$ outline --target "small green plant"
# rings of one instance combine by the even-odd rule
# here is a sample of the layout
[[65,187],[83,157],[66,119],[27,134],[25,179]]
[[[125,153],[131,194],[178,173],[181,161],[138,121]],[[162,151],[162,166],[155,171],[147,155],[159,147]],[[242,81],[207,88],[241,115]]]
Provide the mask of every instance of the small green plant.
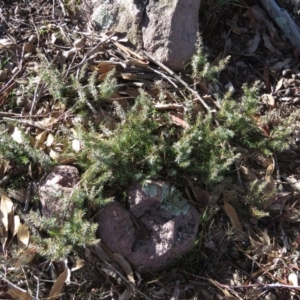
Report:
[[245,199],[247,203],[250,207],[250,212],[252,216],[259,219],[265,217],[269,216],[269,213],[265,211],[264,210],[268,202],[275,194],[275,190],[270,182],[266,181],[259,182],[258,179],[250,184],[249,190],[247,191]]
[[229,56],[219,61],[217,65],[213,66],[209,63],[207,56],[204,53],[200,36],[199,35],[197,40],[196,47],[196,52],[191,59],[192,73],[194,77],[198,77],[202,79],[209,80],[214,80],[216,76],[216,74],[223,70],[226,66],[227,65],[230,58]]
[[14,122],[10,123],[15,127],[15,131],[19,134],[20,142],[15,141],[9,133],[6,127],[3,125],[0,126],[1,137],[0,140],[0,161],[3,160],[11,161],[14,164],[20,167],[27,165],[30,163],[41,166],[46,169],[48,169],[55,164],[53,162],[44,152],[40,150],[35,148],[32,144],[29,137],[24,132],[20,126]]
[[[80,190],[72,196],[71,201],[77,205],[72,214],[63,217],[67,220],[61,225],[56,217],[45,219],[33,214],[32,219],[35,225],[47,233],[46,238],[40,241],[41,252],[50,257],[58,257],[69,252],[76,246],[94,242],[95,226],[82,219],[85,213],[85,204],[104,205],[110,200],[104,198],[103,191],[106,185],[114,185],[125,187],[132,182],[148,179],[169,178],[179,186],[185,182],[186,176],[200,183],[211,186],[223,180],[239,155],[233,153],[232,146],[245,148],[252,152],[259,152],[270,156],[273,151],[282,151],[289,146],[289,137],[293,129],[294,115],[282,120],[272,112],[267,112],[262,117],[259,112],[259,84],[251,87],[244,86],[244,95],[240,102],[233,100],[228,93],[220,102],[220,109],[208,113],[194,112],[192,101],[188,102],[187,111],[184,117],[187,126],[181,127],[175,126],[168,112],[161,113],[154,108],[151,97],[142,89],[130,111],[125,111],[119,103],[115,102],[111,105],[108,101],[117,87],[114,70],[109,73],[107,78],[97,86],[96,73],[90,74],[89,79],[85,80],[86,68],[82,69],[77,77],[65,78],[64,71],[60,72],[42,59],[42,81],[47,85],[49,92],[57,101],[65,103],[74,113],[80,113],[87,117],[89,109],[95,116],[103,104],[109,105],[119,123],[113,128],[107,128],[104,122],[97,126],[91,122],[78,125],[75,129],[80,145],[80,150],[75,157],[83,172]],[[24,165],[30,162],[44,166],[51,165],[51,160],[42,151],[34,149],[23,131],[24,145],[20,145],[11,139],[10,135],[4,132],[0,145],[0,158],[12,160]],[[225,66],[226,59],[215,67],[211,67],[200,46],[192,61],[194,76],[203,79],[211,78]],[[181,195],[178,189],[170,189],[166,195],[163,205],[176,207],[179,211],[184,211],[185,208],[180,201]],[[62,129],[59,134],[62,141],[68,134],[68,129]],[[259,203],[253,203],[252,208],[261,210]],[[67,213],[68,202],[63,202],[67,205],[62,206],[62,211]],[[261,191],[257,189],[257,199],[262,199]],[[65,150],[72,151],[71,143]]]
[[[63,196],[60,202],[61,202],[59,212],[53,212],[51,217],[40,216],[37,212],[31,211],[27,217],[26,221],[32,224],[42,232],[44,232],[44,237],[35,237],[35,244],[38,249],[38,253],[50,259],[60,259],[67,256],[70,252],[76,248],[97,242],[95,234],[98,225],[85,220],[86,207],[86,195],[81,188],[74,191],[71,196]],[[72,205],[73,209],[69,210]]]
[[[155,132],[159,126],[153,117],[154,112],[151,106],[150,100],[146,94],[141,93],[140,97],[136,100],[136,104],[127,115],[119,113],[120,118],[126,118],[108,138],[104,137],[95,131],[81,134],[82,142],[84,146],[80,160],[82,165],[86,170],[84,177],[86,181],[98,185],[102,185],[106,183],[123,185],[131,181],[137,181],[142,179],[145,174],[155,177],[162,170],[163,162],[161,155],[161,148],[160,139]],[[120,111],[120,106],[117,106]]]

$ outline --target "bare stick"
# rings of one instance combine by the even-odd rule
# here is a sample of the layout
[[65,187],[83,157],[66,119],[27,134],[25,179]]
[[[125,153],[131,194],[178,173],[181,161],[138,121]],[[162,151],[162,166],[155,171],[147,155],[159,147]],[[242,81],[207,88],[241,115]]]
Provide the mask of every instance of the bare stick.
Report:
[[8,81],[0,91],[0,95],[2,94],[14,79],[16,77],[22,72],[23,67],[24,51],[25,44],[24,43],[21,54],[21,58],[18,64],[18,70]]
[[39,81],[36,86],[33,99],[31,107],[29,114],[30,118],[35,110],[38,100],[39,101],[41,94],[42,89],[43,91],[44,85],[45,84],[41,84],[40,81]]
[[144,55],[167,72],[172,76],[179,82],[199,100],[203,106],[207,111],[207,112],[211,112],[211,111],[210,107],[206,104],[203,98],[193,89],[184,81],[174,72],[170,69],[161,63],[157,61],[149,54],[145,51],[143,51]]
[[74,66],[67,70],[70,71],[79,67],[83,65],[89,60],[92,58],[88,58],[89,55],[102,44],[103,44],[109,40],[114,34],[115,33],[113,33],[104,40],[99,42],[98,44],[88,51],[86,55],[85,55],[80,63]]
[[105,261],[105,265],[106,264],[116,272],[122,279],[124,281],[129,285],[139,294],[144,298],[142,299],[150,300],[154,300],[150,298],[142,292],[131,282],[124,277],[114,266],[109,263]]
[[43,126],[39,125],[36,123],[32,121],[28,120],[22,120],[5,117],[3,117],[4,122],[5,121],[12,122],[18,122],[18,123],[26,125],[40,129],[44,131],[47,131],[48,132],[53,130],[50,130]]
[[7,280],[5,276],[1,271],[0,274],[0,279],[1,279],[7,283],[12,287],[24,293],[27,293],[27,291],[21,288],[14,284],[10,281],[8,279]]

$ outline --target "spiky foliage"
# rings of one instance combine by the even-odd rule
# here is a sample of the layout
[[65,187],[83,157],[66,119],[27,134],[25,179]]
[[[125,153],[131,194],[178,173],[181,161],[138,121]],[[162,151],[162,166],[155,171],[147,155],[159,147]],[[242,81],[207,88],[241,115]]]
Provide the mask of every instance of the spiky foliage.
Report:
[[203,50],[201,37],[198,35],[196,46],[196,53],[192,56],[191,63],[193,75],[195,77],[199,77],[202,79],[210,80],[214,80],[215,79],[215,75],[221,71],[225,68],[230,58],[229,56],[223,59],[222,59],[215,65],[210,64],[207,57],[204,53],[204,50]]
[[232,141],[251,150],[256,150],[268,155],[272,155],[272,151],[284,151],[289,145],[289,138],[294,129],[295,114],[293,114],[287,118],[281,119],[277,116],[275,124],[274,123],[274,116],[268,111],[264,116],[260,116],[259,111],[259,85],[256,84],[251,87],[245,86],[243,87],[244,95],[240,103],[231,99],[228,96],[223,99],[221,109],[217,112],[217,117],[220,127],[225,127],[233,133]]
[[249,189],[249,190],[246,195],[245,199],[247,203],[250,207],[250,212],[252,216],[259,219],[264,217],[269,216],[269,213],[265,211],[264,210],[265,207],[268,207],[268,203],[270,199],[274,196],[275,192],[275,191],[271,182],[267,181],[260,181],[256,180],[250,184]]
[[66,80],[64,78],[64,72],[57,69],[51,64],[47,62],[47,61],[39,52],[39,57],[41,61],[40,68],[41,71],[40,74],[42,81],[46,83],[49,90],[50,95],[52,95],[55,99],[60,101],[63,103],[65,103],[67,99],[67,94],[69,91],[66,84]]
[[[98,185],[109,184],[125,184],[131,181],[141,180],[145,178],[155,178],[165,173],[175,179],[182,179],[183,174],[188,174],[193,178],[207,184],[212,184],[221,181],[225,173],[229,170],[236,158],[231,149],[230,144],[245,147],[251,151],[259,151],[269,155],[275,150],[281,150],[287,147],[289,135],[291,131],[290,122],[274,128],[278,133],[274,134],[271,129],[269,136],[264,135],[263,127],[258,120],[259,100],[258,96],[259,86],[249,88],[245,86],[244,90],[245,94],[240,103],[230,99],[228,94],[222,101],[220,110],[213,114],[200,115],[194,120],[186,115],[189,126],[183,129],[174,129],[173,125],[167,128],[159,125],[159,120],[167,123],[168,118],[158,114],[151,108],[151,101],[144,93],[138,98],[135,105],[126,116],[120,105],[116,105],[117,114],[122,121],[116,130],[108,134],[102,126],[107,137],[103,137],[97,130],[82,134],[82,140],[84,150],[81,157],[81,164],[86,169],[85,178],[88,182]],[[269,119],[268,114],[264,118]]]
[[3,160],[11,161],[16,165],[20,167],[27,165],[30,163],[41,166],[46,169],[54,165],[49,156],[46,155],[42,150],[36,149],[31,141],[29,136],[24,133],[21,127],[14,123],[15,129],[18,132],[20,141],[19,142],[15,141],[4,126],[0,126],[1,137],[0,138],[0,161]]
[[[62,216],[48,219],[33,215],[31,221],[46,233],[46,238],[39,242],[41,253],[53,258],[63,256],[76,246],[94,242],[95,227],[83,219],[85,203],[103,205],[110,200],[104,199],[102,192],[106,185],[125,186],[131,182],[162,177],[167,177],[178,183],[182,183],[186,175],[199,182],[211,185],[222,180],[235,161],[236,157],[230,146],[241,146],[253,151],[270,155],[274,150],[281,151],[288,146],[289,135],[292,131],[293,115],[284,121],[268,112],[262,117],[259,113],[259,86],[244,87],[244,96],[240,102],[232,100],[228,93],[220,102],[220,109],[210,113],[189,114],[189,109],[194,112],[192,100],[186,106],[188,111],[184,117],[188,126],[182,127],[175,126],[168,112],[162,114],[154,109],[150,96],[142,90],[131,110],[125,112],[121,105],[117,102],[110,106],[119,122],[115,127],[106,128],[105,121],[98,127],[91,123],[82,124],[75,129],[80,143],[80,151],[76,153],[77,163],[81,166],[83,173],[80,191],[72,196],[72,202],[76,205],[73,213],[68,210],[69,202],[65,200],[62,205]],[[84,68],[80,71],[78,76],[67,79],[44,61],[42,65],[42,80],[46,83],[51,95],[58,101],[67,103],[73,112],[88,115],[88,109],[94,114],[113,94],[117,85],[113,70],[98,87],[95,72],[84,82],[85,74]],[[30,138],[22,147],[9,140],[10,135],[4,135],[0,144],[0,157],[5,159],[17,156],[22,163],[30,161],[43,161],[43,157],[30,146]],[[192,61],[194,76],[202,79],[209,78],[221,70],[226,64],[225,59],[216,67],[210,65],[200,46]],[[260,212],[260,206],[254,202],[253,208]],[[69,132],[61,130],[62,138],[66,137]],[[180,192],[176,190],[172,192],[179,199]],[[181,208],[179,201],[172,205]],[[71,147],[66,147],[67,151],[72,151]],[[59,222],[59,218],[63,218],[65,222]],[[262,192],[258,189],[259,197]]]
[[[138,98],[135,105],[127,115],[121,114],[126,118],[117,128],[109,138],[105,138],[95,131],[81,135],[84,150],[81,157],[81,161],[86,170],[84,177],[87,181],[96,184],[102,184],[109,182],[112,184],[124,184],[133,180],[139,180],[143,178],[143,174],[156,177],[162,167],[162,159],[160,155],[160,149],[159,138],[154,132],[158,126],[153,117],[153,112],[150,100],[143,92]],[[87,156],[88,161],[84,160]],[[116,106],[120,110],[120,106]]]
[[213,120],[213,116],[208,114],[205,118],[199,115],[194,125],[184,131],[181,137],[172,147],[172,151],[175,156],[175,161],[178,167],[182,170],[206,183],[213,183],[221,180],[225,170],[227,170],[232,163],[234,158],[229,149],[227,143],[233,135],[233,132],[223,127],[216,127]]
[[[32,210],[29,215],[25,216],[27,223],[31,223],[42,232],[47,235],[42,238],[35,237],[35,245],[38,249],[39,254],[43,255],[50,259],[60,259],[67,256],[75,248],[97,242],[95,235],[95,232],[97,228],[97,224],[90,223],[89,221],[85,220],[85,210],[84,206],[87,195],[80,189],[74,191],[70,198],[69,196],[62,197],[60,208],[59,212],[55,213],[50,218],[42,217],[37,213]],[[72,205],[73,209],[71,211],[69,206]]]

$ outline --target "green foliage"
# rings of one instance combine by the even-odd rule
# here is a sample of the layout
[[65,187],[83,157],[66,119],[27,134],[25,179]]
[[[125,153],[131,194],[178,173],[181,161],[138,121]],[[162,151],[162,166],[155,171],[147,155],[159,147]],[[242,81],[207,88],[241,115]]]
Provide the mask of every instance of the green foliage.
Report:
[[246,202],[250,205],[250,211],[253,217],[255,217],[259,219],[264,217],[269,216],[269,213],[264,211],[264,207],[265,207],[267,202],[274,196],[275,192],[274,188],[273,188],[271,183],[267,181],[259,181],[257,180],[251,183],[248,191],[245,197]]
[[193,56],[191,60],[192,72],[194,77],[199,77],[202,79],[210,80],[214,80],[217,73],[218,73],[223,70],[226,66],[230,58],[231,57],[227,57],[219,61],[217,65],[211,65],[208,61],[207,57],[204,53],[200,36],[198,36],[196,47],[196,52]]
[[41,166],[46,169],[54,165],[50,157],[46,155],[43,151],[36,149],[32,144],[29,138],[18,125],[14,123],[16,127],[20,132],[22,139],[22,143],[16,142],[7,131],[3,125],[0,126],[1,137],[0,140],[0,160],[8,160],[19,166],[19,167],[24,166],[30,163],[36,164]]
[[48,88],[50,95],[52,95],[55,100],[65,103],[68,101],[73,105],[72,110],[75,112],[81,112],[85,111],[84,115],[86,115],[87,111],[86,109],[90,109],[92,113],[96,113],[96,109],[108,99],[111,97],[115,90],[116,86],[116,79],[114,78],[115,70],[110,71],[103,82],[97,86],[96,80],[98,72],[94,72],[88,76],[88,84],[83,86],[82,82],[86,74],[87,65],[84,65],[80,70],[78,76],[71,75],[69,78],[65,78],[65,70],[60,71],[47,62],[45,58],[39,53],[39,57],[41,61],[41,72],[40,74],[43,82],[45,82]]
[[42,80],[46,83],[49,90],[50,95],[52,95],[55,100],[58,100],[65,104],[67,98],[66,98],[68,91],[68,89],[66,85],[66,81],[63,76],[65,72],[61,72],[57,69],[51,64],[48,63],[44,57],[40,54],[39,53],[39,57],[41,60],[41,70],[40,75]]
[[99,95],[100,100],[105,101],[110,98],[115,91],[117,84],[117,82],[114,76],[115,74],[115,69],[114,69],[108,73],[105,79],[99,86],[99,91],[100,91]]
[[182,179],[185,173],[199,181],[207,184],[211,184],[221,181],[237,157],[232,153],[230,144],[245,147],[251,151],[258,151],[270,155],[274,150],[281,151],[287,147],[290,134],[292,130],[292,117],[276,124],[267,137],[264,133],[262,123],[274,118],[268,114],[259,118],[259,109],[258,84],[250,88],[244,85],[244,96],[240,103],[231,99],[229,94],[224,98],[221,104],[221,108],[215,113],[203,115],[199,113],[195,120],[187,116],[186,120],[190,123],[188,128],[174,130],[160,125],[158,121],[163,122],[169,122],[166,117],[155,112],[151,107],[151,100],[142,92],[135,105],[129,113],[125,114],[120,105],[116,105],[116,111],[122,122],[118,125],[117,129],[105,137],[96,130],[81,134],[84,151],[81,156],[80,163],[86,170],[84,177],[86,181],[93,185],[102,186],[108,183],[124,185],[132,181],[136,181],[148,178],[156,178],[165,172],[174,179]]
[[[50,259],[60,259],[64,257],[77,247],[83,246],[97,242],[95,236],[95,232],[97,228],[97,224],[93,224],[84,219],[85,215],[84,205],[86,197],[82,190],[78,190],[70,197],[63,197],[59,213],[53,215],[51,218],[41,217],[38,213],[31,211],[26,221],[32,223],[37,228],[46,234],[46,236],[42,238],[35,237],[35,243],[38,248],[39,254],[43,255]],[[74,209],[70,210],[70,204],[74,205]]]
[[125,184],[128,182],[143,179],[144,174],[155,177],[162,168],[162,158],[160,155],[160,150],[159,138],[154,132],[158,126],[157,122],[153,118],[153,113],[150,100],[143,92],[137,100],[135,105],[127,115],[121,114],[126,118],[108,138],[103,137],[98,133],[94,131],[87,133],[81,134],[83,146],[83,151],[81,157],[81,164],[87,169],[84,175],[86,181],[97,185],[101,185],[107,182],[111,184]]
[[223,127],[215,127],[212,115],[208,115],[203,118],[199,115],[194,125],[184,131],[181,137],[172,147],[172,151],[175,156],[175,161],[180,168],[191,176],[200,179],[202,182],[209,183],[220,181],[225,170],[227,170],[234,160],[234,157],[229,150],[228,145],[226,144],[233,135],[233,132]]
[[[272,112],[268,112],[263,116],[259,116],[259,86],[256,84],[249,88],[245,85],[243,88],[244,94],[240,103],[236,101],[232,100],[228,96],[223,99],[221,109],[217,112],[217,117],[220,127],[226,128],[232,132],[233,136],[232,142],[236,143],[249,149],[250,150],[257,150],[267,155],[271,155],[274,150],[280,152],[288,148],[290,135],[293,132],[296,115],[292,114],[287,118],[280,119],[279,117],[276,117],[277,120],[274,125],[274,117]],[[268,128],[270,132],[268,133],[264,131],[264,128]]]
[[[105,185],[125,186],[131,182],[163,177],[182,184],[187,176],[194,180],[209,185],[220,182],[233,165],[237,157],[230,148],[234,146],[240,146],[254,152],[259,152],[269,155],[274,151],[282,151],[288,147],[290,134],[293,129],[294,115],[282,120],[271,111],[262,116],[259,112],[259,85],[251,87],[244,86],[244,95],[240,102],[233,100],[228,93],[220,102],[220,109],[207,113],[199,112],[195,115],[192,101],[188,102],[185,120],[189,125],[183,128],[175,126],[168,112],[162,114],[154,109],[151,98],[142,90],[132,108],[127,113],[117,101],[110,107],[119,121],[115,129],[105,127],[105,121],[97,127],[91,123],[78,126],[76,132],[82,148],[76,153],[77,161],[83,171],[83,176],[79,190],[73,193],[72,198],[63,200],[60,216],[49,218],[41,218],[36,214],[31,215],[31,222],[48,234],[45,238],[38,241],[40,252],[52,258],[62,257],[77,246],[95,242],[95,231],[96,227],[83,219],[85,211],[84,206],[88,202],[93,205],[104,205],[110,200],[104,198],[102,193]],[[77,77],[64,78],[64,72],[60,72],[43,61],[41,79],[47,84],[50,94],[58,101],[70,104],[73,112],[88,115],[88,109],[95,115],[104,103],[112,97],[117,85],[114,70],[110,72],[103,82],[97,86],[97,73],[90,74],[89,79],[85,81],[86,69],[82,68]],[[1,138],[0,149],[0,158],[12,160],[22,165],[32,162],[47,165],[52,161],[41,151],[34,149],[24,133],[24,144],[21,145],[11,140],[10,134],[4,133]],[[210,66],[199,41],[199,46],[192,60],[193,76],[201,80],[211,79],[226,65],[227,59],[220,62],[218,66]],[[181,200],[180,190],[172,188],[166,192],[163,205],[180,213],[186,209]],[[255,197],[247,200],[255,212],[260,211],[264,200],[263,186],[254,186],[251,192]],[[62,140],[68,134],[62,128],[61,133]],[[69,209],[71,202],[76,207],[72,213]]]

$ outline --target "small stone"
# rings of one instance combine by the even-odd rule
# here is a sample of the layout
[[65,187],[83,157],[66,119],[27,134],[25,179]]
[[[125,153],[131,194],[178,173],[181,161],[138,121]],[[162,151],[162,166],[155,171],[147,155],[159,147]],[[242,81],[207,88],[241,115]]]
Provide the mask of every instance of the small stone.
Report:
[[231,249],[229,252],[229,254],[231,257],[232,258],[235,260],[236,260],[240,259],[240,255],[241,256],[239,251],[235,249]]
[[271,292],[270,292],[265,296],[264,300],[276,300],[277,298],[275,294]]
[[5,69],[11,72],[12,72],[13,68],[14,68],[15,64],[11,62],[9,62],[5,65]]
[[286,78],[291,78],[291,77],[294,72],[290,69],[286,69],[282,71],[282,76]]
[[13,68],[12,73],[13,74],[14,74],[20,70],[18,69],[20,68],[17,67]]
[[24,107],[25,106],[27,101],[24,97],[21,96],[17,98],[16,103],[18,107]]
[[98,236],[111,251],[121,253],[134,268],[143,267],[152,271],[159,271],[175,261],[192,248],[197,236],[197,230],[200,218],[199,214],[186,200],[182,198],[180,191],[166,182],[160,181],[148,181],[142,185],[138,183],[131,186],[128,190],[128,198],[129,210],[127,210],[119,203],[115,201],[109,204],[99,213],[97,221],[99,225],[98,230]]
[[284,96],[288,97],[293,95],[294,91],[293,93],[293,89],[289,88],[287,89],[286,90],[284,94]]
[[295,104],[299,104],[300,102],[300,97],[295,97],[292,102]]
[[166,65],[173,70],[179,71],[188,63],[195,52],[195,45],[197,41],[197,35],[199,32],[199,24],[198,20],[200,4],[201,0],[176,0],[168,1],[124,0],[113,1],[103,0],[86,0],[82,5],[82,9],[86,11],[89,6],[90,15],[82,16],[87,21],[91,21],[96,30],[120,32],[127,33],[128,40],[138,48],[142,47],[158,61]]
[[46,217],[57,217],[58,221],[61,222],[65,221],[70,216],[68,216],[72,211],[74,207],[74,203],[68,203],[67,199],[72,192],[74,187],[79,181],[79,173],[76,167],[66,165],[62,165],[56,167],[52,170],[41,184],[38,191],[39,193],[42,214]]
[[25,107],[26,110],[30,111],[32,106],[32,102],[34,101],[31,100],[27,100],[24,107]]
[[36,48],[34,44],[31,42],[26,42],[24,45],[24,52],[26,53],[30,53],[34,52]]
[[35,35],[31,35],[28,40],[29,42],[35,44],[37,41],[37,37]]
[[293,85],[293,84],[297,83],[297,80],[292,78],[288,79],[287,81],[289,85]]

